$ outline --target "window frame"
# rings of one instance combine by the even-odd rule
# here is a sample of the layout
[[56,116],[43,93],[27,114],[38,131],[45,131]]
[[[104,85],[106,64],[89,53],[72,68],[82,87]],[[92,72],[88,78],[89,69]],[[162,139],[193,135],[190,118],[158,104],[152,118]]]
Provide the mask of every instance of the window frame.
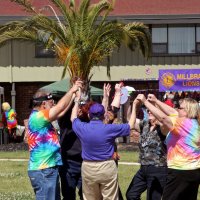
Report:
[[[195,24],[175,24],[171,25],[167,24],[165,25],[151,25],[151,34],[154,27],[155,28],[159,28],[166,27],[167,29],[167,43],[153,43],[152,41],[152,56],[199,56],[200,54],[200,48],[199,46],[199,50],[198,52],[197,45],[200,45],[200,40],[198,43],[197,40],[197,27],[200,28],[200,24],[199,26]],[[172,27],[176,27],[174,28],[178,27],[177,28],[181,27],[185,28],[183,27],[194,27],[195,29],[195,33],[194,37],[195,43],[195,52],[193,53],[169,53],[169,28]],[[162,44],[166,44],[166,48],[167,52],[165,53],[161,52],[163,53],[153,52],[153,46],[156,45],[160,45],[158,44],[164,45]]]

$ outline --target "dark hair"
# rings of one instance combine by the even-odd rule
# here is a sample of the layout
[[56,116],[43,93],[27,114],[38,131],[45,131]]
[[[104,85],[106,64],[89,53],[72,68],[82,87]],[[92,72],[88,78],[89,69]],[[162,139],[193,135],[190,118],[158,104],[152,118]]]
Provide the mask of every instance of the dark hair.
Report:
[[80,106],[81,114],[79,117],[81,121],[88,122],[89,122],[89,118],[88,115],[90,107],[96,102],[90,101],[88,102],[87,102],[84,104],[83,104]]

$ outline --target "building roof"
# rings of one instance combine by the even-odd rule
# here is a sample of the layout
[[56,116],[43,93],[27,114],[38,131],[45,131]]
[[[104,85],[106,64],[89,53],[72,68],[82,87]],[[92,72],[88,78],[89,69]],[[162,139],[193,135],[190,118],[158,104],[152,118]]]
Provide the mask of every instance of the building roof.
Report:
[[[113,16],[124,16],[145,15],[189,15],[200,14],[200,0],[146,0],[116,0],[116,3],[114,11],[110,14]],[[28,15],[20,6],[15,3],[8,0],[0,0],[0,16],[26,16]],[[32,0],[33,3],[35,7],[40,8],[41,8],[45,5],[51,4],[49,0]],[[97,2],[100,0],[91,0],[91,2]],[[70,0],[64,0],[68,2]],[[77,0],[74,1],[77,2]]]

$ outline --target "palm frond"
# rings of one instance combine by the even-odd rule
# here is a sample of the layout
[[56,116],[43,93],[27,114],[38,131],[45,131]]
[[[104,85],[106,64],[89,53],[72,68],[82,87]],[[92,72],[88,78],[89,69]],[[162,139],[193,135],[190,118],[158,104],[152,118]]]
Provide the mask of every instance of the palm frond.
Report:
[[[99,17],[99,15],[103,13],[105,11],[109,11],[107,12],[108,14],[110,10],[109,10],[110,6],[110,2],[106,1],[100,1],[99,3],[95,4],[94,4],[91,6],[90,7],[88,15],[88,20],[89,28],[92,28],[96,22],[98,17]],[[101,19],[101,25],[105,20],[105,15],[104,18]]]
[[31,1],[25,0],[11,0],[9,1],[14,2],[18,4],[23,7],[26,12],[35,13],[36,13],[35,9],[31,3],[29,2]]
[[16,39],[21,40],[27,40],[34,41],[38,41],[38,40],[37,36],[36,31],[34,31],[32,27],[28,26],[23,22],[14,22],[12,23],[6,24],[6,25],[0,28],[0,36],[1,34],[0,40],[0,44],[2,45],[6,42],[10,40]]
[[[91,69],[96,65],[100,63],[107,58],[108,77],[110,68],[109,61],[110,57],[115,49],[120,47],[122,43],[123,43],[133,51],[140,49],[141,53],[146,57],[150,57],[151,47],[151,39],[148,27],[141,23],[135,23],[135,22],[127,24],[120,21],[108,21],[107,18],[110,13],[114,8],[115,0],[99,0],[99,3],[91,4],[91,0],[81,0],[77,7],[74,0],[64,1],[66,0],[48,0],[54,4],[52,5],[47,5],[43,8],[48,8],[54,14],[53,18],[46,16],[40,9],[38,13],[32,5],[29,0],[9,0],[18,4],[19,4],[33,15],[23,21],[16,21],[0,26],[0,45],[1,45],[12,39],[23,40],[28,40],[36,42],[40,42],[46,46],[46,48],[53,48],[57,56],[58,60],[64,67],[62,77],[64,77],[67,70],[71,78],[78,76],[87,81],[90,80]],[[60,17],[62,14],[62,20]]]
[[[90,0],[83,0],[80,5],[79,12],[78,10],[78,15],[80,19],[79,22],[81,22],[77,25],[80,27],[79,30],[81,35],[84,31],[88,31],[88,10],[90,4]],[[87,30],[85,30],[86,28]]]
[[74,33],[73,28],[73,24],[74,20],[73,16],[70,11],[70,9],[68,9],[66,4],[61,0],[51,0],[51,1],[59,10],[63,16],[63,17],[65,21],[66,25],[70,31],[69,31],[71,35],[72,37]]
[[[133,43],[132,47],[137,46],[139,47],[143,55],[147,58],[150,56],[151,48],[151,38],[148,27],[143,24],[144,23],[133,22],[128,24],[123,27],[124,33],[131,38],[131,42]],[[133,50],[135,50],[135,48],[130,49]]]

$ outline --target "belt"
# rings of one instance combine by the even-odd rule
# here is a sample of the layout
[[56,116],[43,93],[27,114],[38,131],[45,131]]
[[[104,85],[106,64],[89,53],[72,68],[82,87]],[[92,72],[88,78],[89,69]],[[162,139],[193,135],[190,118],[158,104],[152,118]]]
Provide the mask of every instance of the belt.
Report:
[[110,159],[100,160],[82,160],[85,162],[102,162],[114,160],[113,158],[108,158]]

